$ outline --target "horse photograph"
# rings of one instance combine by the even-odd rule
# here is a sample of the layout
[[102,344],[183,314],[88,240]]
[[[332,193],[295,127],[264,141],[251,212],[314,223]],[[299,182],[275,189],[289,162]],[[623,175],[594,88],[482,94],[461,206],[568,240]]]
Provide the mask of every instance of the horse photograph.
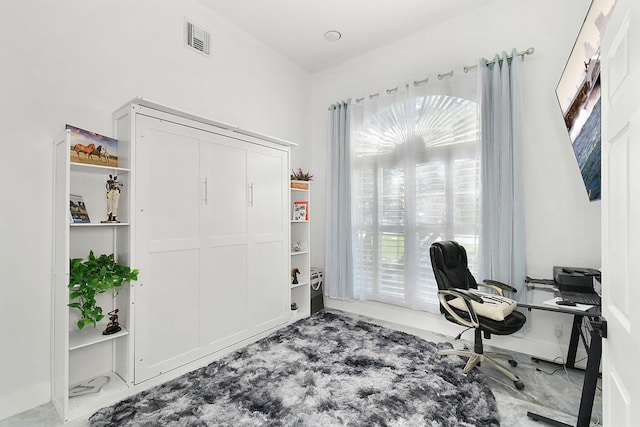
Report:
[[76,163],[90,164],[95,165],[113,167],[118,167],[118,141],[112,138],[79,128],[70,125],[66,125],[66,129],[70,131],[71,135],[70,154],[70,161]]

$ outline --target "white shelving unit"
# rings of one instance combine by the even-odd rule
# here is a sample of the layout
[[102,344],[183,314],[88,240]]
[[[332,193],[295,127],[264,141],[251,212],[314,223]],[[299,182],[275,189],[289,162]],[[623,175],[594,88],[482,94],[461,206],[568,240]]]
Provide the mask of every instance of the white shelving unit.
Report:
[[[72,160],[79,154],[70,152],[72,141],[70,130],[65,130],[54,142],[54,200],[53,309],[54,314],[52,352],[52,401],[65,422],[103,407],[129,395],[131,338],[128,325],[130,318],[130,289],[126,284],[114,299],[112,295],[100,294],[97,299],[105,314],[118,307],[119,322],[122,328],[120,332],[109,335],[101,334],[109,320],[107,315],[95,328],[91,325],[79,330],[76,325],[79,315],[78,310],[69,308],[69,259],[74,258],[87,258],[91,249],[96,256],[114,253],[118,263],[131,265],[131,233],[130,212],[133,178],[131,168],[131,148],[128,141],[119,141],[117,157],[118,167],[77,163]],[[101,223],[107,219],[106,200],[106,182],[110,175],[117,175],[119,181],[123,183],[118,212],[119,223]],[[70,398],[70,387],[104,376],[110,378],[99,392]],[[91,223],[73,223],[70,214],[70,194],[82,195]]]
[[[310,214],[309,210],[310,194],[310,181],[291,181],[290,199],[291,203],[291,269],[298,268],[299,272],[297,285],[290,282],[290,292],[291,304],[296,303],[299,309],[291,311],[290,321],[295,321],[310,315],[311,308],[310,305]],[[306,214],[305,219],[294,219],[294,206],[296,202],[302,202],[306,204]]]

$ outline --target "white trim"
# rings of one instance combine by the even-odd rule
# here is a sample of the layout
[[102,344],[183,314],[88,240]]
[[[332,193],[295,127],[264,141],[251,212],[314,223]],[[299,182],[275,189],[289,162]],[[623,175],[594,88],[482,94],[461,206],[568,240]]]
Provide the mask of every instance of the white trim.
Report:
[[[324,304],[327,309],[337,310],[403,326],[431,332],[445,337],[450,340],[465,329],[447,321],[443,315],[416,310],[373,301],[346,301],[329,298],[325,296]],[[484,344],[537,357],[546,360],[553,360],[562,352],[562,356],[566,356],[570,336],[566,334],[559,338],[561,345],[558,345],[558,340],[551,332],[547,335],[550,341],[544,341],[528,338],[529,331],[524,329],[516,334],[508,336],[499,336],[493,335],[490,341],[485,339]],[[471,330],[463,335],[462,340],[473,345],[473,334]],[[582,359],[583,349],[579,348],[577,360]]]
[[255,138],[289,147],[294,146],[298,146],[298,144],[293,142],[241,128],[239,126],[216,121],[202,117],[183,111],[178,110],[149,101],[141,97],[137,97],[128,102],[115,111],[118,111],[131,105],[138,105],[143,107],[196,121],[200,123],[204,123],[209,125],[246,136]]
[[0,420],[10,417],[44,404],[48,403],[51,399],[51,382],[44,382],[31,387],[18,389],[4,397],[0,398]]

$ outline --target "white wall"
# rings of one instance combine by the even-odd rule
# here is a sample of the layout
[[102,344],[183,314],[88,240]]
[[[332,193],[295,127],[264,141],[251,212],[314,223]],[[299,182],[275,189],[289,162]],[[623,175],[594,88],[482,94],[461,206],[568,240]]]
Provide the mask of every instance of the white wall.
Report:
[[[314,75],[312,99],[312,167],[318,178],[313,191],[312,265],[322,265],[324,260],[324,184],[326,157],[326,130],[328,122],[327,106],[338,100],[359,97],[394,87],[399,83],[408,83],[454,69],[459,73],[464,65],[474,65],[480,57],[492,58],[495,53],[515,47],[520,51],[534,46],[536,54],[527,57],[522,65],[524,186],[525,205],[527,274],[533,277],[551,277],[553,265],[600,267],[600,202],[589,203],[555,95],[555,89],[591,0],[499,0],[487,6],[364,55]],[[534,328],[527,333],[528,339],[549,340],[557,348],[552,325],[564,319],[537,313],[529,324]],[[371,315],[381,311],[362,309]],[[570,324],[563,329],[569,334]],[[350,310],[357,310],[352,304]]]
[[[232,26],[193,0],[134,0],[63,0],[54,2],[45,0],[4,0],[0,6],[0,49],[3,58],[0,70],[0,144],[2,151],[0,172],[3,184],[3,200],[0,221],[0,323],[3,327],[0,349],[0,419],[50,400],[50,356],[52,225],[52,140],[67,123],[111,136],[111,112],[133,98],[139,96],[180,110],[296,142],[305,140],[310,133],[310,75],[254,38]],[[185,17],[211,32],[212,56],[208,58],[184,48],[182,35]],[[299,158],[298,149],[293,149],[293,162]]]

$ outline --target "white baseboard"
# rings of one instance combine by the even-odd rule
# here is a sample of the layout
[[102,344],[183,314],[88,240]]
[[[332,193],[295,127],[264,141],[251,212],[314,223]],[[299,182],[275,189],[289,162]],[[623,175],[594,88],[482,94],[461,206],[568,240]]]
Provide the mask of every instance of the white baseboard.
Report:
[[0,420],[13,416],[38,406],[48,403],[51,399],[51,386],[50,381],[26,388],[21,388],[6,396],[0,397]]
[[[404,326],[443,335],[450,338],[454,337],[462,331],[461,327],[446,320],[442,315],[371,301],[343,301],[325,297],[324,305],[328,309],[334,309]],[[542,334],[538,331],[533,331],[525,325],[523,329],[517,333],[509,336],[492,336],[490,341],[484,343],[492,346],[529,355],[546,360],[553,360],[566,354],[569,338],[568,333],[560,341],[552,334]],[[545,340],[536,339],[536,335],[549,339]],[[565,316],[569,324],[571,320],[571,316]],[[579,350],[577,360],[582,357]]]

